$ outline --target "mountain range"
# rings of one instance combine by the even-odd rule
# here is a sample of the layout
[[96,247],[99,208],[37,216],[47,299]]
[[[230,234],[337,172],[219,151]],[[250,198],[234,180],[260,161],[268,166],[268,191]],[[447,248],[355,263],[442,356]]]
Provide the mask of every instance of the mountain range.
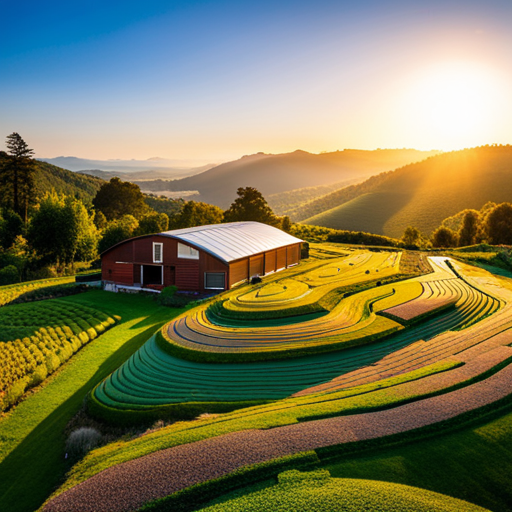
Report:
[[420,151],[412,149],[380,149],[375,151],[353,150],[345,150],[328,153],[314,154],[299,150],[295,152],[275,155],[260,153],[243,157],[238,160],[222,164],[196,175],[170,181],[159,180],[154,182],[137,183],[146,190],[158,191],[199,191],[199,200],[227,209],[235,198],[237,188],[250,186],[258,189],[265,197],[276,194],[306,187],[315,187],[353,180],[360,181],[380,172],[391,170],[409,163],[419,161],[439,153],[438,151]]
[[[64,194],[77,197],[86,203],[90,203],[105,180],[97,177],[79,174],[71,171],[42,161],[36,160],[35,186],[37,195],[42,196],[45,192],[53,190],[60,194]],[[7,154],[0,150],[0,168]]]
[[53,158],[40,158],[39,160],[75,172],[83,172],[108,180],[114,176],[118,176],[122,179],[126,180],[141,179],[139,180],[154,179],[175,179],[193,175],[204,171],[216,166],[216,164],[205,164],[201,161],[169,159],[155,157],[145,160],[123,160],[119,159],[109,160],[98,160],[86,159],[70,156],[61,156]]
[[364,182],[341,189],[311,201],[290,213],[292,219],[308,224],[340,229],[369,232],[399,238],[407,226],[415,226],[428,235],[446,218],[466,208],[480,209],[487,201],[501,202],[512,201],[512,146],[503,146],[485,146],[440,154],[370,178]]

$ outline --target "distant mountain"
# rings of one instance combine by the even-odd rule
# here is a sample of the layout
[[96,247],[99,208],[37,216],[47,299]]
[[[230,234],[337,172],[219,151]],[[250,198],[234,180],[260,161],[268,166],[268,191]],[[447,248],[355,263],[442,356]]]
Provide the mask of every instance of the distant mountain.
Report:
[[438,227],[444,219],[466,208],[480,209],[487,201],[501,202],[512,201],[512,146],[485,146],[437,155],[415,164],[407,165],[394,171],[375,176],[362,183],[344,188],[310,202],[293,212],[292,219],[308,224],[323,226],[330,228],[363,231],[399,238],[409,224],[428,234]]
[[139,171],[107,171],[96,169],[92,169],[77,171],[78,173],[99,177],[105,180],[109,180],[113,177],[118,177],[125,181],[130,181],[138,184],[158,180],[164,180],[177,179],[197,174],[210,169],[216,166],[215,164],[209,164],[201,167],[184,169],[178,168],[167,168]]
[[320,154],[313,154],[298,150],[292,153],[274,155],[260,153],[244,157],[238,160],[222,164],[202,173],[189,177],[164,183],[155,184],[154,190],[151,183],[145,182],[145,190],[199,191],[199,200],[227,208],[235,198],[237,188],[250,186],[258,189],[265,196],[306,187],[315,187],[332,184],[347,180],[362,179],[386,170],[391,170],[408,163],[419,161],[439,152],[435,151],[425,152],[409,149],[388,149],[374,151],[346,150]]
[[[36,166],[35,183],[38,196],[42,196],[47,191],[55,190],[58,193],[78,197],[87,203],[91,201],[94,196],[104,182],[105,181],[97,177],[81,175],[45,162],[36,160]],[[0,167],[6,156],[6,152],[0,152]]]
[[205,164],[199,161],[167,159],[158,157],[153,157],[147,160],[93,160],[74,157],[66,157],[62,156],[54,158],[43,158],[39,160],[76,172],[80,171],[106,179],[117,176],[123,179],[128,179],[128,173],[131,179],[156,179],[160,178],[171,179],[175,179],[193,175],[211,168],[218,164]]

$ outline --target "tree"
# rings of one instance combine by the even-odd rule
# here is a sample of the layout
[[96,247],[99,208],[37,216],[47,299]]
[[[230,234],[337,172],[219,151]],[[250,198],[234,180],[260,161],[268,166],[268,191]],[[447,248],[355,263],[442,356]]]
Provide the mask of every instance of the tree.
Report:
[[281,218],[281,229],[286,232],[289,233],[290,233],[292,226],[292,224],[289,216],[284,216],[282,217]]
[[407,247],[415,247],[419,245],[421,241],[421,234],[419,230],[414,227],[410,226],[405,229],[404,234],[401,239],[403,244]]
[[131,215],[126,215],[121,218],[111,222],[105,230],[99,243],[98,250],[100,254],[116,244],[134,236],[135,231],[139,225],[138,221]]
[[109,221],[121,218],[124,215],[131,215],[137,219],[141,218],[148,213],[149,208],[145,202],[144,196],[140,190],[139,186],[129,182],[123,182],[118,177],[114,177],[108,182],[102,185],[93,200],[93,204],[96,210],[102,212]]
[[32,157],[34,152],[27,144],[18,133],[14,132],[7,137],[6,144],[8,150],[8,154],[1,169],[0,178],[0,183],[2,190],[2,194],[8,206],[27,221],[28,207],[35,195],[34,179],[35,173],[35,163]]
[[222,223],[224,212],[219,207],[202,202],[187,201],[183,207],[180,213],[172,218],[170,223],[172,229],[176,229]]
[[106,218],[104,214],[100,211],[99,210],[95,212],[94,222],[98,230],[102,231],[106,228],[108,223]]
[[432,243],[433,247],[439,248],[441,247],[445,248],[450,247],[457,247],[458,238],[457,233],[448,228],[442,226],[436,229],[432,235]]
[[25,231],[25,227],[22,218],[15,212],[11,210],[6,210],[3,215],[3,218],[0,222],[0,245],[5,249],[9,249],[18,235],[23,235]]
[[469,210],[464,210],[463,215],[462,225],[458,233],[459,241],[459,246],[466,246],[473,245],[476,241],[477,236],[479,228],[480,218],[480,213],[475,210],[467,209]]
[[73,197],[60,196],[54,193],[47,193],[41,201],[38,209],[32,217],[27,235],[29,243],[47,263],[55,263],[62,265],[73,264],[78,259],[90,259],[95,258],[98,238],[97,230],[93,221],[93,216],[89,214],[81,201]]
[[280,220],[274,214],[267,202],[259,191],[252,187],[248,187],[244,188],[240,187],[237,191],[238,198],[232,203],[229,209],[224,212],[224,222],[253,221],[264,223],[274,226],[280,226]]
[[491,244],[498,245],[502,244],[507,245],[512,245],[512,204],[508,203],[502,203],[491,209],[485,220],[485,230],[488,236],[488,240]]
[[158,213],[154,212],[144,216],[139,222],[139,226],[135,230],[133,234],[136,236],[163,232],[168,230],[169,224],[169,218],[167,214],[163,213]]

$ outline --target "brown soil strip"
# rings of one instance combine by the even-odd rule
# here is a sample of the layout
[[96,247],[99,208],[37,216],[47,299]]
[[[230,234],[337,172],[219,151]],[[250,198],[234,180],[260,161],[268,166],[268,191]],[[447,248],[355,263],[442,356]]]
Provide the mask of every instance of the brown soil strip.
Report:
[[238,432],[159,451],[105,470],[53,499],[44,508],[44,512],[98,512],[102,511],[119,512],[135,510],[148,501],[165,496],[195,484],[225,475],[243,466],[249,465],[286,455],[333,445],[397,434],[453,418],[463,413],[488,405],[510,394],[512,387],[512,366],[508,366],[489,378],[468,387],[385,411],[338,417],[296,424],[267,430],[251,430]]

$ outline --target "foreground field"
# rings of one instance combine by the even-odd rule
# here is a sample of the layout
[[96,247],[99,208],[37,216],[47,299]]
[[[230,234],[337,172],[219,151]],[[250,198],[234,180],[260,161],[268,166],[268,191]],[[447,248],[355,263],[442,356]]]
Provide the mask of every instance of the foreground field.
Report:
[[249,512],[259,512],[285,510],[308,511],[313,509],[318,512],[359,512],[363,510],[370,510],[374,512],[397,512],[406,509],[411,512],[459,512],[482,511],[485,510],[472,504],[420,489],[401,485],[365,480],[339,479],[331,478],[327,470],[320,470],[303,473],[293,470],[278,475],[278,484],[273,486],[216,504],[203,509],[206,512],[233,512],[243,510]]
[[150,298],[109,294],[105,292],[93,291],[61,300],[71,307],[96,308],[100,305],[108,314],[121,316],[119,324],[106,333],[96,338],[83,348],[56,372],[45,385],[37,388],[16,407],[0,420],[0,500],[2,511],[32,511],[38,508],[63,477],[68,467],[64,458],[64,428],[81,407],[85,397],[90,390],[123,362],[146,341],[149,336],[169,318],[172,310],[156,306]]
[[[269,300],[293,290],[291,304],[285,305],[292,317],[276,316],[247,326],[241,319],[218,314],[219,303],[202,306],[164,326],[162,338],[154,337],[96,389],[89,403],[90,411],[109,421],[127,422],[160,417],[193,417],[201,412],[246,407],[235,411],[194,421],[177,423],[132,441],[115,443],[93,451],[69,473],[68,480],[44,510],[134,510],[146,504],[144,510],[196,510],[219,497],[235,489],[277,476],[283,469],[328,466],[337,477],[337,458],[388,444],[423,439],[476,420],[485,423],[490,414],[509,408],[512,383],[512,283],[477,268],[439,258],[431,258],[433,273],[348,294],[351,288],[339,286],[336,300],[331,294],[324,313],[316,317],[308,313],[298,314],[293,301],[305,299],[285,278],[301,281],[334,280],[341,266],[318,257],[292,272],[251,291],[246,288],[222,296],[219,304],[245,297],[270,312]],[[341,334],[318,336],[336,314],[335,330],[347,319],[361,325],[361,334],[380,318],[397,325],[396,333],[349,348],[331,350],[330,341]],[[495,510],[504,510],[503,501],[512,497],[512,488],[506,484],[499,495],[490,500],[488,492],[473,488],[469,498],[463,494],[464,482],[473,486],[478,466],[473,467],[451,493],[441,485],[445,467],[426,486],[419,477],[414,484],[464,499]],[[264,351],[258,338],[269,339],[271,354],[302,332],[304,345],[312,337],[319,340],[310,356],[288,351],[287,356],[260,362],[252,356]],[[199,331],[223,350],[198,349],[180,341],[204,345],[182,331],[190,318]],[[224,357],[232,340],[241,340],[241,346],[230,352],[231,362],[199,361],[195,354]],[[484,468],[490,463],[485,454],[476,461]],[[482,454],[490,453],[492,441],[486,440]],[[421,458],[413,460],[421,477]],[[180,338],[168,336],[170,325]],[[386,480],[384,468],[377,480]],[[240,494],[252,493],[250,486]],[[251,305],[249,316],[257,309]]]

